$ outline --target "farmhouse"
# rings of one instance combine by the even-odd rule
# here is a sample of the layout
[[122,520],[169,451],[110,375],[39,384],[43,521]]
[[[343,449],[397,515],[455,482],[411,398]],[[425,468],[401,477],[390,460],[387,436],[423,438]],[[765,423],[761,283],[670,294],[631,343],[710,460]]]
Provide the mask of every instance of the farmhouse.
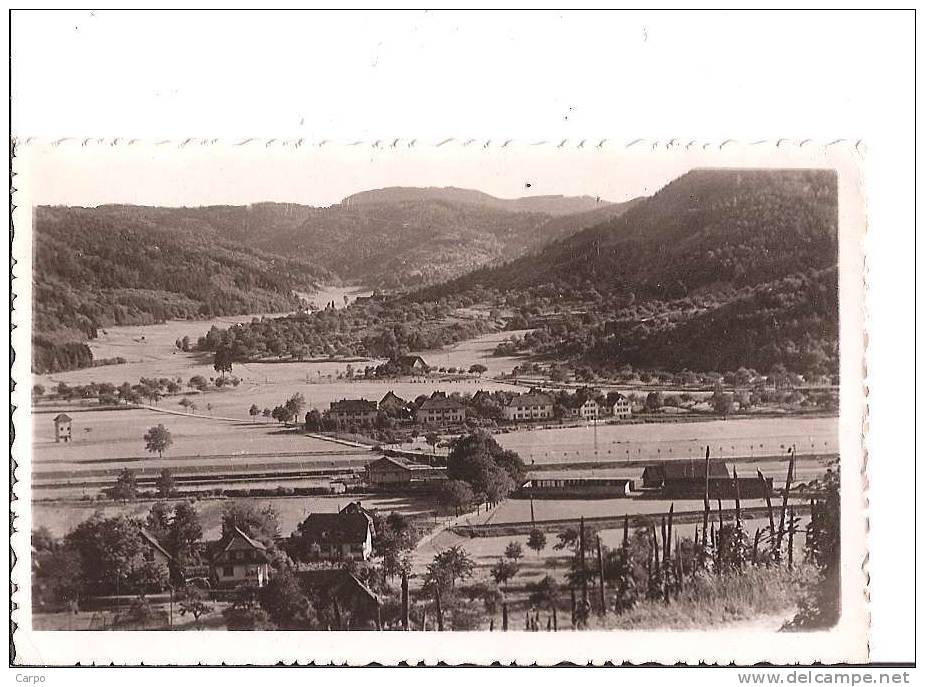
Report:
[[[643,471],[642,480],[644,488],[661,488],[672,482],[686,482],[699,483],[701,494],[706,474],[703,459],[691,459],[689,460],[675,460],[663,461],[646,466]],[[711,486],[714,479],[723,478],[729,478],[729,472],[725,462],[717,460],[708,461]]]
[[631,404],[627,398],[621,394],[618,394],[616,399],[609,408],[610,412],[615,418],[622,419],[626,419],[630,417],[632,413],[632,409]]
[[422,357],[414,355],[407,355],[391,358],[386,364],[386,368],[394,374],[407,375],[421,375],[425,374],[429,371],[429,367]]
[[370,464],[366,468],[367,485],[372,489],[380,490],[401,489],[418,489],[434,485],[446,480],[446,469],[415,463],[404,458],[386,455]]
[[391,417],[406,419],[410,418],[412,412],[409,403],[405,400],[397,396],[394,392],[389,390],[378,403],[379,410],[385,413]]
[[465,419],[465,406],[456,399],[436,396],[425,400],[417,410],[416,419],[419,424],[430,424],[437,425],[459,423]]
[[329,629],[336,630],[381,628],[380,598],[349,571],[342,568],[308,568],[301,566],[295,571],[300,587],[318,602],[322,614],[331,620]]
[[363,399],[345,399],[340,401],[331,402],[330,408],[326,413],[327,417],[341,426],[353,424],[360,426],[373,426],[378,418],[378,410],[376,402]]
[[359,503],[350,503],[338,513],[312,513],[299,525],[297,537],[301,538],[307,560],[367,560],[372,552],[374,532],[372,517]]
[[530,393],[513,397],[503,409],[504,418],[510,421],[519,420],[549,419],[553,417],[553,399],[546,394],[531,391]]
[[162,567],[164,571],[169,573],[169,569],[172,559],[170,555],[153,534],[144,528],[140,528],[140,535],[142,543],[142,557],[145,562],[155,563],[158,567]]
[[634,489],[634,481],[629,479],[615,478],[588,478],[582,477],[564,478],[560,477],[548,478],[532,478],[522,486],[522,495],[540,498],[613,498],[629,496]]
[[66,443],[71,441],[71,426],[72,420],[67,414],[61,413],[56,416],[53,420],[55,427],[55,439],[56,443],[64,442]]
[[266,585],[269,574],[269,562],[265,545],[253,539],[235,526],[225,536],[219,544],[218,551],[212,562],[213,571],[219,586],[236,586],[243,583],[259,587]]

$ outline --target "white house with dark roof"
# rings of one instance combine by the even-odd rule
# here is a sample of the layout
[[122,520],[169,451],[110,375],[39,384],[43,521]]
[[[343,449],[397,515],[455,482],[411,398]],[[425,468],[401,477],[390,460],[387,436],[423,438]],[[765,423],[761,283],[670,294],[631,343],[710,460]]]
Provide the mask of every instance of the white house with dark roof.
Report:
[[553,411],[554,403],[552,397],[543,393],[532,392],[512,397],[502,410],[505,419],[511,421],[524,420],[549,419],[553,417]]
[[245,584],[261,587],[267,583],[269,576],[269,563],[266,546],[250,537],[236,526],[220,541],[219,550],[212,560],[213,571],[219,586],[234,586]]

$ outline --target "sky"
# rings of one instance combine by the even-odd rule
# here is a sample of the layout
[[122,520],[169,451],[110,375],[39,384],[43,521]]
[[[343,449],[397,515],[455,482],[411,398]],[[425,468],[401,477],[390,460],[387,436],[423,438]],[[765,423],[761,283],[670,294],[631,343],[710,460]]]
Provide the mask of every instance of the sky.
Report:
[[27,190],[31,205],[93,206],[112,203],[167,206],[246,205],[261,202],[286,202],[327,207],[356,192],[392,186],[452,186],[477,190],[502,198],[542,195],[590,196],[614,203],[651,194],[692,168],[704,166],[831,166],[828,162],[795,147],[788,153],[769,145],[709,147],[677,145],[592,146],[567,148],[512,143],[506,147],[452,142],[440,146],[421,142],[411,147],[400,141],[393,147],[333,144],[317,145],[252,142],[241,146],[225,143],[153,144],[68,141],[60,144],[25,143],[16,150],[16,188]]
[[177,146],[140,143],[115,145],[72,142],[57,146],[29,144],[17,151],[18,168],[29,181],[33,204],[93,206],[108,203],[179,206],[256,203],[264,201],[287,202],[319,206],[331,205],[356,192],[391,186],[451,186],[474,189],[505,198],[538,195],[587,195],[617,202],[640,195],[649,195],[692,165],[684,155],[651,158],[650,152],[583,150],[562,151],[552,146],[510,146],[496,149],[460,144],[399,146],[384,149],[363,145],[290,146],[255,143],[239,146],[226,144]]

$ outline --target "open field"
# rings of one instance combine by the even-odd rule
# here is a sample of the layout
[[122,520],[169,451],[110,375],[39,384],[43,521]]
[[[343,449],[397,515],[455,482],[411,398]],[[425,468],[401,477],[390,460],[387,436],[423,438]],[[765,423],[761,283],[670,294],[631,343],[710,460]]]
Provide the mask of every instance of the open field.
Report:
[[838,449],[838,417],[815,417],[811,418],[754,418],[687,423],[641,424],[617,424],[542,430],[520,430],[499,434],[495,437],[503,447],[518,452],[528,465],[534,461],[539,464],[613,460],[662,459],[681,459],[701,457],[707,445],[711,447],[711,455],[716,458],[786,455],[787,447],[796,443],[797,453],[836,453]]
[[[276,423],[253,422],[249,421],[232,422],[215,419],[162,413],[145,409],[82,412],[69,412],[73,420],[73,440],[68,443],[55,443],[53,434],[52,414],[38,414],[34,416],[34,461],[37,471],[51,465],[58,466],[90,464],[101,459],[146,457],[145,465],[172,464],[172,456],[246,456],[250,454],[307,453],[330,455],[344,454],[350,447],[304,436],[301,431],[287,430]],[[148,428],[163,423],[173,435],[173,443],[162,460],[145,450],[143,435]]]

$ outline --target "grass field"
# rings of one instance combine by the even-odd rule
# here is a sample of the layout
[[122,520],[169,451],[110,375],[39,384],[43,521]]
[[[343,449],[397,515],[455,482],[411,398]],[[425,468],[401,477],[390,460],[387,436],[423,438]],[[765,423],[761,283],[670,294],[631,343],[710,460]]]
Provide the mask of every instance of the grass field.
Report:
[[786,448],[796,443],[798,453],[836,453],[838,449],[838,417],[817,417],[813,418],[755,418],[684,423],[603,425],[557,429],[518,430],[497,435],[498,442],[505,448],[517,451],[527,463],[547,464],[560,462],[636,460],[642,458],[681,459],[701,457],[708,444],[714,458],[738,456],[786,456]]

